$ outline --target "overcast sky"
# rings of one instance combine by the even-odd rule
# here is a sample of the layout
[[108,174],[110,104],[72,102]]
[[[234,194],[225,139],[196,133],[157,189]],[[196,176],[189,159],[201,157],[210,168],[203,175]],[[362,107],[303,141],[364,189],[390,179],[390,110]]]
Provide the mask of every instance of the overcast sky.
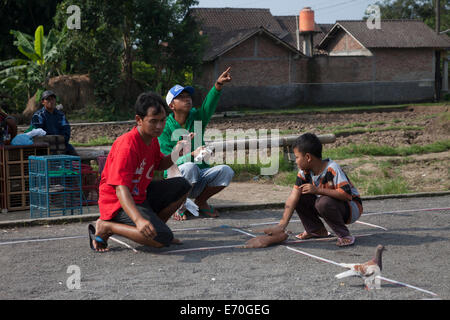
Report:
[[271,10],[272,15],[298,15],[300,10],[304,7],[311,7],[315,12],[315,21],[318,23],[333,23],[337,20],[357,20],[362,18],[366,9],[370,4],[374,4],[377,0],[199,0],[199,5],[195,7],[220,7],[243,8],[267,8]]

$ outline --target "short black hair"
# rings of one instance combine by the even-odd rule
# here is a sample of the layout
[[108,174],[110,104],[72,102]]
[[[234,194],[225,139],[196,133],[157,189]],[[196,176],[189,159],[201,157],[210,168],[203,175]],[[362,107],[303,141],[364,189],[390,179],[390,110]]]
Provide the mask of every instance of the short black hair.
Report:
[[311,133],[305,133],[298,137],[292,145],[293,149],[297,149],[300,152],[304,154],[309,153],[320,159],[322,159],[322,144],[318,137],[315,134]]
[[142,118],[146,116],[149,108],[154,108],[153,114],[160,114],[164,110],[167,115],[168,113],[168,108],[167,103],[163,100],[161,96],[154,92],[148,91],[150,92],[145,92],[140,94],[137,99],[135,105],[135,113]]

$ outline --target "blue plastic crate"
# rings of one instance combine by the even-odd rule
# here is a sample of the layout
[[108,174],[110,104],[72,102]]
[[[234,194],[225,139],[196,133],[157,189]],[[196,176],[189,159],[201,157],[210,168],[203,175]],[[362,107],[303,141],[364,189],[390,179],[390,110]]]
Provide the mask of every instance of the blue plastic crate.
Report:
[[82,214],[82,193],[81,160],[79,156],[57,155],[50,155],[46,156],[29,156],[29,180],[30,202],[30,212],[31,218],[47,217],[69,215],[75,215]]

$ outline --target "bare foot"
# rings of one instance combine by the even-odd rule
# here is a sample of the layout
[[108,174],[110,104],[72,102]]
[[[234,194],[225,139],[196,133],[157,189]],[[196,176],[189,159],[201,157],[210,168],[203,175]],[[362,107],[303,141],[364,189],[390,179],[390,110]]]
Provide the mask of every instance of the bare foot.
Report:
[[172,238],[174,239],[172,240],[171,244],[180,245],[182,244],[182,241],[176,238]]
[[321,230],[317,231],[319,232],[309,233],[305,231],[302,233],[295,236],[297,238],[301,240],[305,240],[313,238],[324,238],[329,236],[330,235],[326,229]]
[[100,237],[105,243],[98,242],[94,240],[93,241],[93,245],[96,251],[103,252],[109,251],[109,249],[106,244],[108,239],[113,234],[108,230],[107,225],[109,223],[100,219],[97,219],[96,224],[96,233],[95,235]]
[[207,216],[208,217],[215,218],[219,217],[219,213],[217,209],[216,209],[212,206],[208,205],[206,202],[202,203],[200,203],[194,202],[198,205],[199,209],[199,213]]

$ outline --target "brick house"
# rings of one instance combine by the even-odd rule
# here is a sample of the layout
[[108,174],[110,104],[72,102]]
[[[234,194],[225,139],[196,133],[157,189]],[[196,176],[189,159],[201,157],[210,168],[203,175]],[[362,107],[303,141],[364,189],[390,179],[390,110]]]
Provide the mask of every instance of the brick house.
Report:
[[315,24],[315,30],[312,37],[314,52],[313,56],[306,56],[303,51],[302,42],[308,40],[303,33],[297,34],[297,16],[273,16],[268,9],[206,8],[192,8],[191,12],[199,22],[203,34],[208,37],[209,44],[203,56],[202,73],[194,75],[194,81],[199,90],[196,100],[200,101],[204,96],[220,73],[228,67],[232,66],[233,82],[224,89],[218,110],[225,110],[236,107],[279,108],[311,104],[359,104],[402,103],[432,100],[435,92],[435,52],[450,49],[450,41],[448,36],[438,36],[420,20],[387,20],[381,22],[381,29],[369,29],[364,21],[338,21],[334,24]]

